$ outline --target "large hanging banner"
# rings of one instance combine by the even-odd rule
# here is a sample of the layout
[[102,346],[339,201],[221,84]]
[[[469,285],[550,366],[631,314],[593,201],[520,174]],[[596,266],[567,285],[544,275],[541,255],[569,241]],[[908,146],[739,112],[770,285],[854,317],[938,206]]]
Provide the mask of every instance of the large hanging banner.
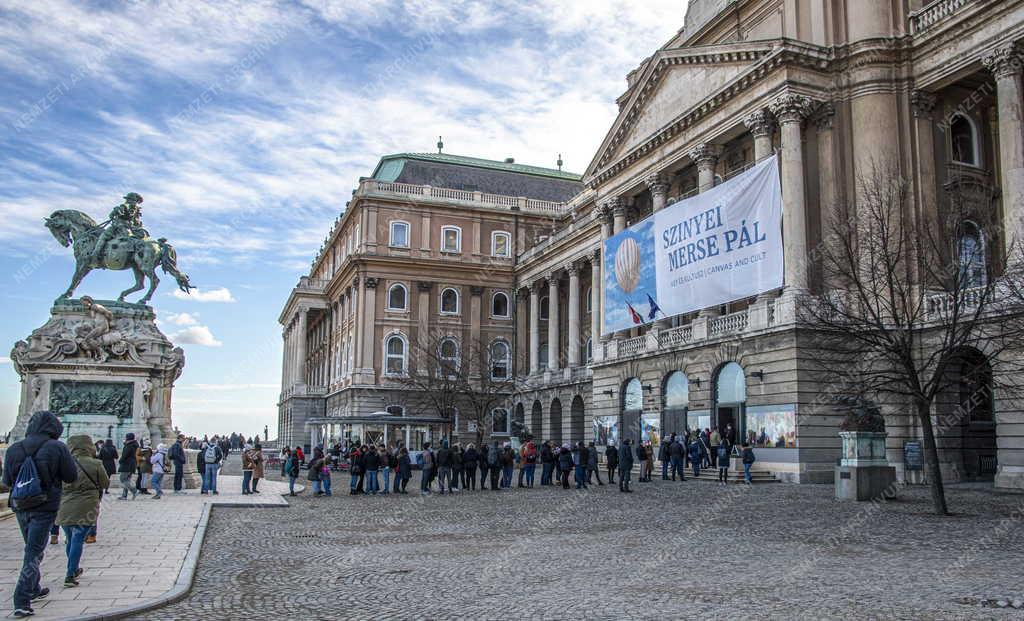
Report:
[[660,319],[719,305],[783,287],[782,196],[777,160],[774,155],[726,182],[695,196],[675,203],[604,241],[603,334],[624,330]]

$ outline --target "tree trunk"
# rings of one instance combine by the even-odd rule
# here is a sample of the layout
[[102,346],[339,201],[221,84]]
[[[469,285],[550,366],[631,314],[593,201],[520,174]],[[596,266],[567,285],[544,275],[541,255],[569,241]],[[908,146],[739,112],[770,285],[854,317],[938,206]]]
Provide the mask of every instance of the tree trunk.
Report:
[[915,405],[924,436],[925,458],[932,496],[934,511],[940,515],[949,515],[945,497],[943,483],[938,459],[937,448],[931,417],[931,403],[923,400],[915,400]]

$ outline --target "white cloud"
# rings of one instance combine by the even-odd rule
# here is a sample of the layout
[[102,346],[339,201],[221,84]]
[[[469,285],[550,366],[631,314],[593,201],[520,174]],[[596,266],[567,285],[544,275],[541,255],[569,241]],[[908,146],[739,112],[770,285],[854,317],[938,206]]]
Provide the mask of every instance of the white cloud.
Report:
[[191,389],[212,392],[220,392],[240,390],[276,390],[280,389],[280,384],[242,383],[235,384],[229,383],[218,384],[199,383],[180,386],[177,388],[187,390]]
[[9,364],[12,360],[8,357],[4,356],[0,356],[0,364]]
[[223,344],[215,338],[208,327],[200,325],[186,328],[172,334],[169,337],[172,342],[176,344],[188,344],[211,347],[219,347]]
[[237,301],[226,287],[221,287],[204,291],[197,289],[188,294],[179,289],[173,290],[172,295],[181,300],[192,301],[204,303],[210,302],[219,303],[233,303]]
[[199,314],[197,313],[190,313],[184,312],[182,313],[169,313],[166,318],[166,322],[172,324],[180,326],[192,326],[200,324],[198,320]]

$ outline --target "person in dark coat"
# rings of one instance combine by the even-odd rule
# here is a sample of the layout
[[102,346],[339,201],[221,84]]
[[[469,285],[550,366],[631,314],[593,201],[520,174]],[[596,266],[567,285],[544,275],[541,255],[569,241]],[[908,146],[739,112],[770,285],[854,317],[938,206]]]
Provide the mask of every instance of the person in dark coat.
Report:
[[140,444],[136,441],[134,433],[127,433],[122,448],[118,464],[119,483],[120,483],[122,490],[121,500],[126,500],[130,491],[133,500],[137,497],[138,492],[133,483],[132,478],[137,468],[136,453]]
[[481,490],[487,490],[487,479],[490,467],[490,453],[491,449],[487,444],[482,444],[479,453],[479,461],[478,465],[480,470],[480,486]]
[[36,503],[30,504],[23,502],[20,507],[17,502],[12,506],[24,541],[23,564],[14,589],[14,617],[33,615],[31,601],[47,596],[49,589],[40,588],[41,568],[48,535],[54,524],[61,501],[62,484],[75,482],[78,476],[77,467],[67,446],[58,440],[63,432],[63,425],[53,412],[39,411],[32,415],[27,426],[25,439],[14,443],[5,453],[3,467],[3,483],[13,489],[23,464],[30,456],[35,465],[44,496]]
[[397,475],[401,481],[399,494],[407,494],[406,487],[412,475],[412,466],[408,451],[404,446],[400,450],[398,458],[398,470]]
[[168,457],[174,467],[173,489],[175,494],[183,493],[183,471],[186,460],[186,456],[183,443],[186,436],[179,434],[176,440],[169,449]]
[[614,484],[615,473],[618,466],[618,451],[615,446],[609,444],[606,449],[605,454],[608,479],[609,479],[609,484]]
[[[113,443],[112,439],[107,438],[99,451],[98,456],[102,463],[108,479],[117,473],[119,453]],[[104,493],[109,494],[109,489],[105,489]]]
[[460,445],[456,444],[451,450],[451,481],[449,487],[450,491],[458,492],[461,485],[460,481],[463,477],[463,452]]
[[702,448],[699,437],[695,437],[689,447],[689,457],[691,465],[693,469],[693,474],[694,478],[698,478],[700,473],[701,466],[703,462]]
[[558,460],[559,472],[559,476],[563,489],[569,489],[569,473],[574,469],[574,457],[571,449],[568,444],[564,444],[560,450]]
[[618,471],[620,479],[619,486],[621,492],[630,493],[629,484],[634,460],[631,445],[631,440],[627,438],[622,440],[622,444],[619,449],[619,455]]
[[[196,467],[202,481],[201,490],[201,494],[205,494],[208,492],[207,483],[207,478],[205,475],[205,450],[201,449],[197,451]],[[208,444],[204,443],[201,447],[204,447]]]
[[555,454],[552,448],[551,440],[543,442],[540,452],[540,458],[542,465],[541,485],[551,485],[555,464]]
[[674,440],[674,434],[673,434],[668,442],[664,441],[660,443],[658,454],[658,458],[661,463],[662,475],[662,480],[668,480],[669,478],[668,473],[670,461],[670,448],[672,440]]
[[473,444],[469,444],[462,457],[464,473],[463,489],[476,491],[476,471],[479,461],[479,455]]

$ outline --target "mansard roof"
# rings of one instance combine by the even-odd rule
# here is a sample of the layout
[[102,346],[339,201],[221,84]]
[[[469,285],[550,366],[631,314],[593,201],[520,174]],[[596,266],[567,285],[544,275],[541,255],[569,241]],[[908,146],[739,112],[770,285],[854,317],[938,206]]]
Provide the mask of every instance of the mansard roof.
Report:
[[379,181],[431,186],[511,196],[520,196],[547,201],[564,202],[584,189],[579,174],[547,168],[479,158],[439,153],[400,153],[382,157],[371,177]]

